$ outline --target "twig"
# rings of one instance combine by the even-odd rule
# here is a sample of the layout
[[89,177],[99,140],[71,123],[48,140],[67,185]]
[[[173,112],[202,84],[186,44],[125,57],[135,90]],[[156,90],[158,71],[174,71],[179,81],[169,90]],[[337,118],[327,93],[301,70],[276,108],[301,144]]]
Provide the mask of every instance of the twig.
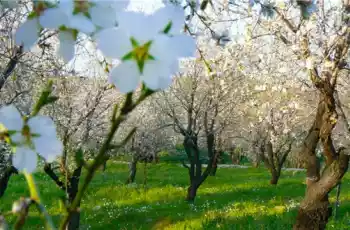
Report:
[[24,175],[27,181],[30,191],[31,200],[37,205],[38,209],[38,211],[44,215],[44,218],[48,229],[52,230],[56,229],[53,224],[51,217],[48,214],[45,208],[41,203],[39,192],[35,183],[35,181],[33,175],[30,173],[24,172]]
[[[113,138],[121,123],[126,120],[126,116],[137,106],[149,96],[154,92],[150,91],[144,91],[135,103],[132,102],[132,93],[127,94],[123,107],[119,110],[116,105],[112,116],[110,130],[98,154],[95,158],[92,164],[88,167],[88,171],[84,181],[79,188],[78,192],[72,204],[69,208],[69,212],[64,218],[61,223],[60,229],[65,230],[68,223],[70,219],[74,212],[76,212],[80,204],[85,191],[86,191],[96,172],[103,163],[108,160],[108,156],[105,155],[110,148],[110,144]],[[133,135],[129,135],[126,137],[130,137]],[[116,116],[119,111],[119,114],[116,118]],[[130,131],[134,133],[134,130]]]

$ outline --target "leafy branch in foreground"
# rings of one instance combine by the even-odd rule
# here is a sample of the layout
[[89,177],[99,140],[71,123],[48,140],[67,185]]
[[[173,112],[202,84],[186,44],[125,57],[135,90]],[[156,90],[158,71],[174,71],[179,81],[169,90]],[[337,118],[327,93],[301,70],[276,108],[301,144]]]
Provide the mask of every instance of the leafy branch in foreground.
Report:
[[[94,159],[92,163],[87,167],[87,174],[84,181],[80,186],[77,194],[72,204],[68,209],[68,213],[64,218],[61,223],[60,229],[63,230],[65,229],[67,225],[69,220],[74,213],[80,211],[77,210],[85,192],[99,167],[105,163],[108,159],[107,152],[110,148],[110,145],[114,136],[116,132],[120,126],[120,124],[126,120],[127,115],[149,96],[154,92],[153,91],[145,90],[144,89],[138,99],[134,103],[132,99],[133,93],[128,93],[125,98],[123,106],[119,109],[118,105],[115,105],[112,115],[110,128],[109,132],[100,149],[98,155]],[[123,146],[131,137],[135,131],[133,128],[119,146]]]

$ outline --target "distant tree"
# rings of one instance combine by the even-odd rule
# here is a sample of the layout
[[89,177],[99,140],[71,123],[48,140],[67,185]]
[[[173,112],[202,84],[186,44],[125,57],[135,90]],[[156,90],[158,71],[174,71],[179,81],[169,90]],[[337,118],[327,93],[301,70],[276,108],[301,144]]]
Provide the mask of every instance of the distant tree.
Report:
[[[183,166],[188,169],[190,184],[187,191],[187,200],[193,202],[196,196],[198,189],[210,174],[214,175],[216,171],[219,152],[216,147],[217,143],[217,135],[224,126],[226,118],[226,114],[228,114],[232,107],[227,100],[227,92],[224,86],[228,77],[221,76],[220,78],[207,75],[206,67],[194,61],[189,61],[186,65],[187,70],[182,73],[180,77],[175,80],[171,88],[163,93],[156,100],[156,107],[165,115],[171,119],[175,131],[183,136],[183,144],[189,165],[183,162]],[[206,146],[207,151],[207,165],[204,171],[202,169],[203,160],[200,149],[201,143]]]

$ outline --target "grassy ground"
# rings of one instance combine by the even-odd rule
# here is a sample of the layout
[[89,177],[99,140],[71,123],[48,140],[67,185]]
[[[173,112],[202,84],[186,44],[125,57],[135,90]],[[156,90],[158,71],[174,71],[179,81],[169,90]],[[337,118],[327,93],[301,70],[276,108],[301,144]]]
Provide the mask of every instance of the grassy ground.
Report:
[[[304,178],[304,172],[284,172],[278,186],[268,185],[269,175],[264,169],[247,169],[227,168],[219,169],[216,177],[210,177],[200,188],[195,204],[189,204],[184,201],[188,179],[186,170],[178,165],[164,164],[150,165],[148,169],[147,184],[144,188],[143,165],[139,166],[136,184],[128,186],[124,185],[128,172],[128,167],[124,164],[110,163],[105,175],[99,173],[93,181],[83,202],[82,209],[81,229],[234,229],[291,229],[296,213],[296,208],[304,193],[304,186],[302,182]],[[42,197],[50,213],[58,223],[62,211],[56,198],[63,194],[45,174],[37,173],[35,176],[41,192]],[[341,198],[341,204],[337,221],[333,220],[328,224],[328,229],[350,229],[350,188],[349,175],[347,175],[343,183]],[[4,212],[10,210],[12,201],[18,197],[28,195],[24,179],[21,175],[12,177],[7,193],[0,201],[0,210]],[[31,211],[30,217],[24,229],[41,229],[42,222],[36,211]],[[334,201],[334,191],[331,196],[331,200]],[[13,224],[13,219],[8,218]]]

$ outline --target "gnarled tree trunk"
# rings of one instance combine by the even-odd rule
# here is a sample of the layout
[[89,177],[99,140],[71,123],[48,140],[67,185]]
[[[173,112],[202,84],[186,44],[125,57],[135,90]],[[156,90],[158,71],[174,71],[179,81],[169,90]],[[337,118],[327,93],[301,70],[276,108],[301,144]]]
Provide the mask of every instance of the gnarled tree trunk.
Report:
[[[307,158],[307,165],[306,194],[300,206],[295,224],[293,230],[304,230],[308,229],[323,230],[325,229],[329,218],[332,213],[332,209],[328,197],[329,192],[339,183],[346,172],[348,168],[349,156],[344,154],[342,148],[336,152],[332,141],[331,134],[334,127],[337,116],[333,95],[326,91],[326,93],[321,94],[317,112],[314,123],[304,141],[303,152]],[[326,166],[321,176],[320,165],[315,152],[316,147],[319,140],[321,141],[326,159]]]

